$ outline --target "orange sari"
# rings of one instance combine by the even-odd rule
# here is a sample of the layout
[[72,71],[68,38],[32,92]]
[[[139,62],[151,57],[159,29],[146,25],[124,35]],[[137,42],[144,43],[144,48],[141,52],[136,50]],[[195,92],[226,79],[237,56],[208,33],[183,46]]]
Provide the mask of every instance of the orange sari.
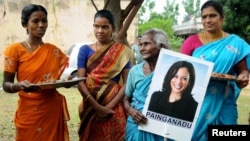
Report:
[[[117,82],[110,80],[121,73],[125,66],[129,61],[129,57],[132,52],[128,47],[122,44],[112,42],[94,53],[88,60],[87,65],[87,70],[88,76],[86,81],[86,85],[92,95],[100,105],[107,105],[117,94],[121,87],[121,85]],[[101,141],[99,140],[108,141],[121,141],[125,134],[126,118],[126,113],[123,107],[122,103],[120,103],[111,109],[115,111],[115,114],[113,116],[104,121],[97,116],[95,111],[92,107],[88,105],[88,103],[83,100],[83,104],[82,102],[79,109],[80,120],[81,119],[80,127],[78,132],[80,137],[80,141]]]
[[[31,92],[27,93],[23,91],[18,92],[19,96],[18,105],[15,115],[14,120],[16,128],[16,141],[31,141],[35,140],[58,141],[69,141],[69,135],[66,121],[69,121],[69,116],[65,97],[59,93],[56,89],[51,89],[49,90],[44,90],[37,92]],[[48,80],[54,79],[54,80],[58,79],[66,66],[68,62],[68,58],[60,49],[53,45],[48,43],[44,44],[32,53],[29,53],[20,43],[16,43],[6,48],[4,53],[5,61],[4,71],[9,72],[17,73],[17,81],[27,80],[33,83],[36,83]]]

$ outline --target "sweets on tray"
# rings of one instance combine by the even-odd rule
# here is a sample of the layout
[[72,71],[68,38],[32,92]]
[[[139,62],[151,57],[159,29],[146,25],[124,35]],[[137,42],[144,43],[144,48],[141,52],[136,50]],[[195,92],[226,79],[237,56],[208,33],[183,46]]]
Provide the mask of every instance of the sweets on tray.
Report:
[[80,78],[76,78],[69,80],[66,79],[62,80],[50,80],[41,82],[31,85],[32,86],[40,87],[42,89],[46,89],[57,88],[62,87],[75,85],[80,81],[82,81],[86,79],[86,77],[78,77]]
[[233,75],[226,74],[216,73],[213,72],[211,75],[212,80],[213,79],[222,80],[237,80],[237,76]]

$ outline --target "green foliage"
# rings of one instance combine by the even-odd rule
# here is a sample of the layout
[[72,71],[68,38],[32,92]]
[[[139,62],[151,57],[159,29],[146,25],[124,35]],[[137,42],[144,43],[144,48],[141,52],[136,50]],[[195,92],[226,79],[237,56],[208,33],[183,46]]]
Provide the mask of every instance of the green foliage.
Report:
[[177,51],[175,52],[180,52],[180,49],[182,44],[184,40],[185,39],[180,37],[174,36],[172,37],[174,38],[170,38],[170,41],[172,50]]
[[171,19],[173,23],[173,24],[177,24],[178,21],[177,21],[179,14],[179,4],[175,4],[175,1],[173,0],[170,4],[169,0],[166,1],[166,6],[164,6],[164,10],[162,14],[161,14],[164,19]]
[[195,1],[193,0],[185,0],[187,1],[183,1],[182,3],[184,7],[185,11],[187,14],[188,15],[193,15],[195,17],[199,17],[201,13],[200,10],[200,0],[197,0],[195,4]]
[[142,24],[148,20],[149,19],[145,18],[147,16],[146,13],[153,13],[152,9],[153,10],[155,6],[155,2],[150,0],[145,0],[143,4],[140,8],[138,13],[139,17],[139,25]]
[[139,26],[139,34],[142,34],[147,30],[151,28],[158,28],[164,30],[168,35],[172,49],[176,51],[179,51],[179,49],[183,40],[183,38],[178,37],[174,36],[173,31],[172,25],[173,25],[171,20],[167,19],[155,18],[151,20],[146,23]]
[[231,1],[225,0],[217,0],[221,2],[224,7],[225,15],[225,17],[224,30],[230,33],[236,34],[243,38],[244,39],[249,43],[250,43],[250,19],[249,15],[250,11],[249,4],[250,6],[250,1],[248,0],[241,1],[237,0],[229,0]]
[[[179,5],[174,2],[170,3],[169,0],[166,1],[166,6],[164,7],[164,11],[161,13],[153,12],[152,9],[153,9],[155,5],[155,1],[147,0],[140,9],[139,12],[139,25],[138,29],[139,34],[142,34],[147,30],[151,28],[158,28],[163,30],[168,34],[172,50],[179,51],[179,49],[182,43],[183,39],[183,38],[178,37],[174,36],[173,26],[173,25],[177,23],[177,19],[179,7]],[[147,10],[151,9],[149,10],[151,10],[149,17],[148,19],[142,17],[144,17]]]
[[[164,11],[162,13],[154,12],[153,10],[155,6],[155,1],[150,0],[146,0],[144,4],[141,7],[138,13],[139,17],[139,25],[142,24],[143,24],[155,18],[166,19],[171,19],[173,24],[176,24],[177,22],[177,18],[179,14],[178,12],[179,10],[179,5],[174,2],[176,1],[169,2],[172,0],[166,0],[166,6],[163,7]],[[149,13],[149,15],[146,15],[146,13]]]
[[157,28],[162,29],[167,33],[169,37],[172,37],[173,35],[172,22],[170,20],[166,20],[158,18],[155,18],[147,22],[146,23],[139,26],[139,34],[141,34],[145,32],[147,30],[151,28]]

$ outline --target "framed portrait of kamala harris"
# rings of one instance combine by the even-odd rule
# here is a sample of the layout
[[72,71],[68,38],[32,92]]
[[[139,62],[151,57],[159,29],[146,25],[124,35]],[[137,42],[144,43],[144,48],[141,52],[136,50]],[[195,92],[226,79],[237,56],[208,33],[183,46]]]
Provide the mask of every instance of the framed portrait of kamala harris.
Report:
[[143,110],[143,114],[147,117],[148,121],[147,125],[140,125],[138,130],[143,130],[149,132],[168,138],[181,141],[190,140],[194,129],[197,118],[199,114],[200,110],[212,72],[214,64],[211,62],[196,58],[166,49],[161,49],[154,73],[148,92]]

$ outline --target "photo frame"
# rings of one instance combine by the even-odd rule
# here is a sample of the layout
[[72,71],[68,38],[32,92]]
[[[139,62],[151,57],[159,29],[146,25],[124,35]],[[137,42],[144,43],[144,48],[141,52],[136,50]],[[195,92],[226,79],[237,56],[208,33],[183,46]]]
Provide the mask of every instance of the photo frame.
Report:
[[[214,64],[205,60],[200,59],[190,56],[169,50],[165,49],[161,49],[157,62],[156,66],[152,80],[145,103],[142,113],[147,117],[148,121],[146,125],[139,125],[138,129],[149,132],[168,138],[181,141],[186,140],[191,140],[192,135],[201,106],[205,95],[209,80],[210,80]],[[195,72],[195,78],[191,93],[194,100],[198,103],[196,109],[192,108],[195,112],[192,120],[178,117],[171,116],[151,110],[149,110],[149,105],[151,101],[151,98],[154,92],[161,92],[163,88],[164,78],[167,74],[171,66],[179,61],[187,62],[191,63]],[[161,100],[166,100],[166,104],[167,102],[166,97],[163,97],[159,100],[158,100],[156,105],[159,105]],[[160,106],[153,106],[160,109],[159,111],[164,111],[163,107],[166,105]],[[191,107],[191,104],[186,105],[181,103],[179,107],[183,106],[186,107]],[[181,109],[175,111],[181,111]],[[177,116],[178,114],[172,114]],[[166,107],[170,110],[171,108]],[[174,113],[173,111],[169,113]]]

